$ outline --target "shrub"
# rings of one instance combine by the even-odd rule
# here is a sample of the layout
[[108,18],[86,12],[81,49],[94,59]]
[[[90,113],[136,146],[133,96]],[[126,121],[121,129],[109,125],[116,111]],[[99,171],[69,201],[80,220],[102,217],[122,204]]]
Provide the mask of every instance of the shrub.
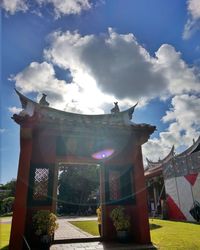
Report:
[[47,235],[52,236],[57,228],[58,228],[58,223],[56,223],[57,218],[56,215],[47,210],[39,210],[41,211],[37,211],[35,215],[33,217],[33,222],[35,230],[36,235],[40,236],[41,235]]
[[111,211],[111,212],[110,216],[116,229],[116,231],[127,231],[130,227],[130,220],[129,216],[125,215],[124,208],[124,207],[119,206],[115,208]]

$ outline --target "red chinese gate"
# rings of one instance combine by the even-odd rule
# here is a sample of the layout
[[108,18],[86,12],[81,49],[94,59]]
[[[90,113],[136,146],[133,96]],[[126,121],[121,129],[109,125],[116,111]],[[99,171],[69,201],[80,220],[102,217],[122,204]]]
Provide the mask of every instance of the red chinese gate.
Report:
[[122,112],[117,112],[113,114],[101,115],[81,115],[57,110],[41,104],[36,103],[22,95],[17,91],[24,110],[19,114],[12,117],[20,126],[20,155],[17,182],[16,193],[9,249],[12,250],[19,250],[23,249],[23,237],[24,235],[30,244],[34,245],[34,237],[32,225],[32,216],[34,212],[43,209],[48,209],[55,213],[56,202],[54,198],[56,197],[58,170],[57,162],[74,163],[82,164],[87,163],[101,164],[100,179],[100,192],[102,208],[102,240],[112,240],[116,238],[116,234],[110,218],[110,211],[118,204],[123,205],[131,220],[131,236],[133,241],[140,244],[146,244],[150,243],[150,238],[143,165],[142,158],[141,145],[145,143],[156,128],[147,124],[134,124],[130,122],[134,111],[134,107]]

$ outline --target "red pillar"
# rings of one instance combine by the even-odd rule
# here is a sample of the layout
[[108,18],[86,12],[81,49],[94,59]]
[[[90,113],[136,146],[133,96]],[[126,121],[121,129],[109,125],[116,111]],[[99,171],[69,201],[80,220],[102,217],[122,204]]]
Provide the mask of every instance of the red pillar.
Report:
[[23,246],[23,237],[25,230],[26,217],[27,209],[27,203],[28,187],[29,181],[30,163],[32,151],[32,129],[30,128],[22,128],[21,126],[20,135],[20,156],[19,160],[18,173],[16,187],[16,193],[14,207],[12,223],[10,239],[9,248],[11,250],[22,250]]
[[147,195],[147,194],[145,182],[144,171],[142,156],[141,146],[138,146],[136,152],[137,152],[135,162],[135,185],[137,192],[137,219],[138,223],[137,234],[137,240],[138,242],[143,244],[147,244],[151,242],[149,225],[148,216]]

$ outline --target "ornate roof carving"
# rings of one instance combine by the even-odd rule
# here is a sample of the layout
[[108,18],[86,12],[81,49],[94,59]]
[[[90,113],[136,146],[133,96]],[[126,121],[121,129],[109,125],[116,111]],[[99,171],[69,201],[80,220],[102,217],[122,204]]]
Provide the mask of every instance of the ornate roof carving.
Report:
[[161,167],[163,164],[167,162],[174,157],[175,153],[174,152],[174,145],[173,145],[168,155],[161,160],[160,160],[156,162],[151,161],[147,158],[146,157],[147,162],[148,166],[147,164],[148,169]]
[[200,151],[200,135],[195,142],[195,140],[193,140],[193,144],[191,146],[181,153],[175,156],[178,157],[187,156],[191,154],[196,151]]
[[134,111],[136,105],[124,111],[112,114],[96,115],[87,115],[67,112],[58,110],[50,107],[46,105],[42,105],[31,100],[16,90],[21,102],[23,110],[18,114],[14,114],[12,118],[18,124],[23,127],[29,127],[37,130],[38,129],[48,134],[61,135],[69,135],[73,136],[78,137],[84,136],[88,138],[94,137],[103,138],[105,139],[109,137],[111,141],[115,141],[117,137],[119,140],[119,145],[123,146],[123,137],[127,143],[131,138],[131,142],[137,145],[141,145],[145,143],[149,138],[151,134],[155,131],[156,127],[148,124],[136,124],[131,121],[132,115]]
[[157,162],[151,162],[151,161],[147,159],[148,166],[146,170],[145,171],[145,176],[148,178],[154,176],[156,176],[162,173],[166,179],[171,178],[175,176],[180,176],[185,175],[189,173],[194,173],[199,172],[199,164],[200,144],[200,135],[196,141],[193,140],[193,145],[192,145],[184,151],[182,153],[175,155],[174,152],[174,148],[173,146],[170,152],[164,159],[160,160]]
[[148,178],[160,175],[162,172],[162,165],[167,162],[174,157],[174,147],[173,145],[169,153],[166,157],[161,160],[157,161],[159,162],[154,162],[150,161],[147,157],[146,159],[147,163],[148,164],[146,169],[145,170],[145,177],[149,177]]

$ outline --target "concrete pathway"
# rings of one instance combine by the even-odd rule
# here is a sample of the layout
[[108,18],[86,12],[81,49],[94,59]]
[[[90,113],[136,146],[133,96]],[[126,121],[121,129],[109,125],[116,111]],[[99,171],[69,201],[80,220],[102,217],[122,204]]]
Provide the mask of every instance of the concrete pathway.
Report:
[[51,250],[148,250],[156,250],[155,246],[149,245],[142,245],[144,246],[133,244],[111,243],[93,242],[88,242],[86,243],[72,243],[64,244],[52,245],[50,249]]
[[12,220],[12,217],[4,217],[0,218],[0,224],[11,224]]
[[[55,233],[54,239],[57,240],[68,239],[85,238],[89,238],[94,237],[94,236],[86,232],[85,232],[71,224],[72,223],[69,223],[67,219],[65,219],[61,218],[57,220],[59,224],[59,226]],[[72,221],[74,221],[74,219],[69,219]],[[79,220],[81,220],[80,217]]]

